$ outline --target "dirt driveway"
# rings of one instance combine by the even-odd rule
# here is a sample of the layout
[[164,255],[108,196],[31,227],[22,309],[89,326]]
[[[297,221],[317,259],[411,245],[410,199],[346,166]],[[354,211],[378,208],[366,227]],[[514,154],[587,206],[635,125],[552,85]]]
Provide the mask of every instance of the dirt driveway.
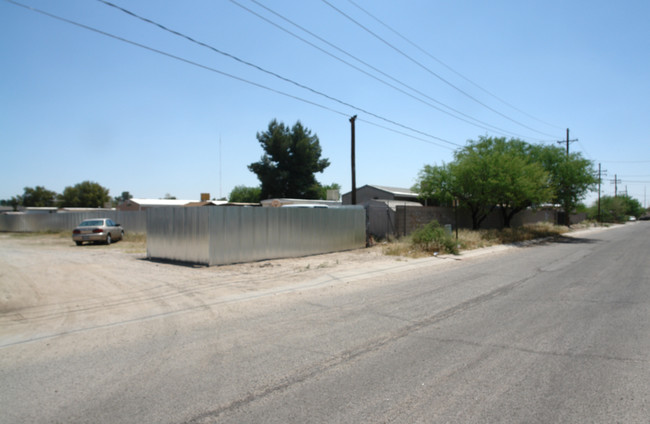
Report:
[[220,303],[233,303],[263,297],[327,286],[338,287],[348,285],[353,281],[383,278],[406,267],[444,264],[444,260],[431,258],[415,260],[382,255],[381,246],[371,248],[291,259],[284,259],[215,267],[187,266],[147,260],[143,243],[120,242],[109,245],[92,245],[77,247],[70,239],[55,235],[27,235],[0,233],[0,348],[89,329],[213,306]]

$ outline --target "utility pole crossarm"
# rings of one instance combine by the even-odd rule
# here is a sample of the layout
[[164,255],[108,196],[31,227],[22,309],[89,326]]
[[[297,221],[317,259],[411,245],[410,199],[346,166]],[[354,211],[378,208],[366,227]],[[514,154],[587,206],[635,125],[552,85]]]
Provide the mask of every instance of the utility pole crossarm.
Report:
[[576,139],[570,139],[569,136],[569,128],[567,128],[566,133],[566,140],[561,140],[557,141],[558,144],[562,144],[566,143],[566,151],[567,157],[569,154],[569,144],[572,142],[576,142],[578,141],[577,137]]

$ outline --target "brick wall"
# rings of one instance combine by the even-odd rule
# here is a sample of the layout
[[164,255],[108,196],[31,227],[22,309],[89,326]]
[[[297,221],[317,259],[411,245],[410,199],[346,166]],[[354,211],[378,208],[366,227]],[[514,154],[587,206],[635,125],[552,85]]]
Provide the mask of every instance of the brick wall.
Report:
[[[395,231],[394,235],[402,235],[409,234],[418,227],[422,226],[435,219],[442,225],[449,224],[452,228],[456,228],[456,218],[453,208],[441,207],[419,207],[397,206],[395,214],[395,221],[394,225]],[[541,222],[550,222],[556,224],[558,212],[554,210],[547,209],[538,211],[526,210],[515,215],[512,220],[511,225],[514,227]],[[503,228],[503,219],[500,211],[496,210],[491,213],[481,224],[481,229]],[[458,209],[458,228],[472,228],[471,214],[467,210]],[[576,214],[571,216],[571,222],[574,224],[580,222],[586,218],[586,214]]]

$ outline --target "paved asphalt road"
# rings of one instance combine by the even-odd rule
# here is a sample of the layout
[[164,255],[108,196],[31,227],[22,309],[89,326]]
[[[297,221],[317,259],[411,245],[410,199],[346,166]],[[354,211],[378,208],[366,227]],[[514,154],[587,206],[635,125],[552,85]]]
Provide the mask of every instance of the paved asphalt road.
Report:
[[333,273],[330,283],[305,286],[207,306],[91,330],[0,346],[0,423],[55,423],[321,423],[650,423],[650,223],[640,222],[602,231],[580,234],[562,240],[455,260],[443,259],[366,278],[346,279]]

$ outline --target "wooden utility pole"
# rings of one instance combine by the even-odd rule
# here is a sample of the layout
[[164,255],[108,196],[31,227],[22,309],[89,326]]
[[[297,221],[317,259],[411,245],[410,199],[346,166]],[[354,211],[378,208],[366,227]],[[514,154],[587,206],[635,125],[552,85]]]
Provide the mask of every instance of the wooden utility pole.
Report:
[[614,180],[610,181],[615,185],[615,199],[617,196],[618,189],[617,191],[618,183],[622,182],[621,181],[621,180],[617,178],[617,174],[615,174],[615,176]]
[[601,163],[599,163],[598,174],[598,197],[597,212],[598,222],[601,222],[601,179],[603,172],[606,176],[607,170],[601,170]]
[[[562,144],[566,143],[566,155],[568,160],[569,154],[569,146],[570,142],[574,142],[579,140],[577,139],[570,140],[569,135],[569,128],[567,128],[566,131],[566,140],[557,141],[558,144]],[[565,206],[565,222],[569,227],[570,225],[570,210],[566,210],[566,203]]]
[[357,202],[356,197],[356,181],[355,158],[355,122],[358,115],[354,115],[354,116],[350,118],[351,128],[351,168],[352,180],[351,203],[352,205],[356,205]]
[[562,144],[566,143],[566,155],[569,156],[569,146],[570,142],[574,142],[578,141],[578,139],[574,139],[570,140],[569,135],[569,128],[567,128],[566,131],[566,141],[562,140],[563,141],[557,141],[558,144]]

